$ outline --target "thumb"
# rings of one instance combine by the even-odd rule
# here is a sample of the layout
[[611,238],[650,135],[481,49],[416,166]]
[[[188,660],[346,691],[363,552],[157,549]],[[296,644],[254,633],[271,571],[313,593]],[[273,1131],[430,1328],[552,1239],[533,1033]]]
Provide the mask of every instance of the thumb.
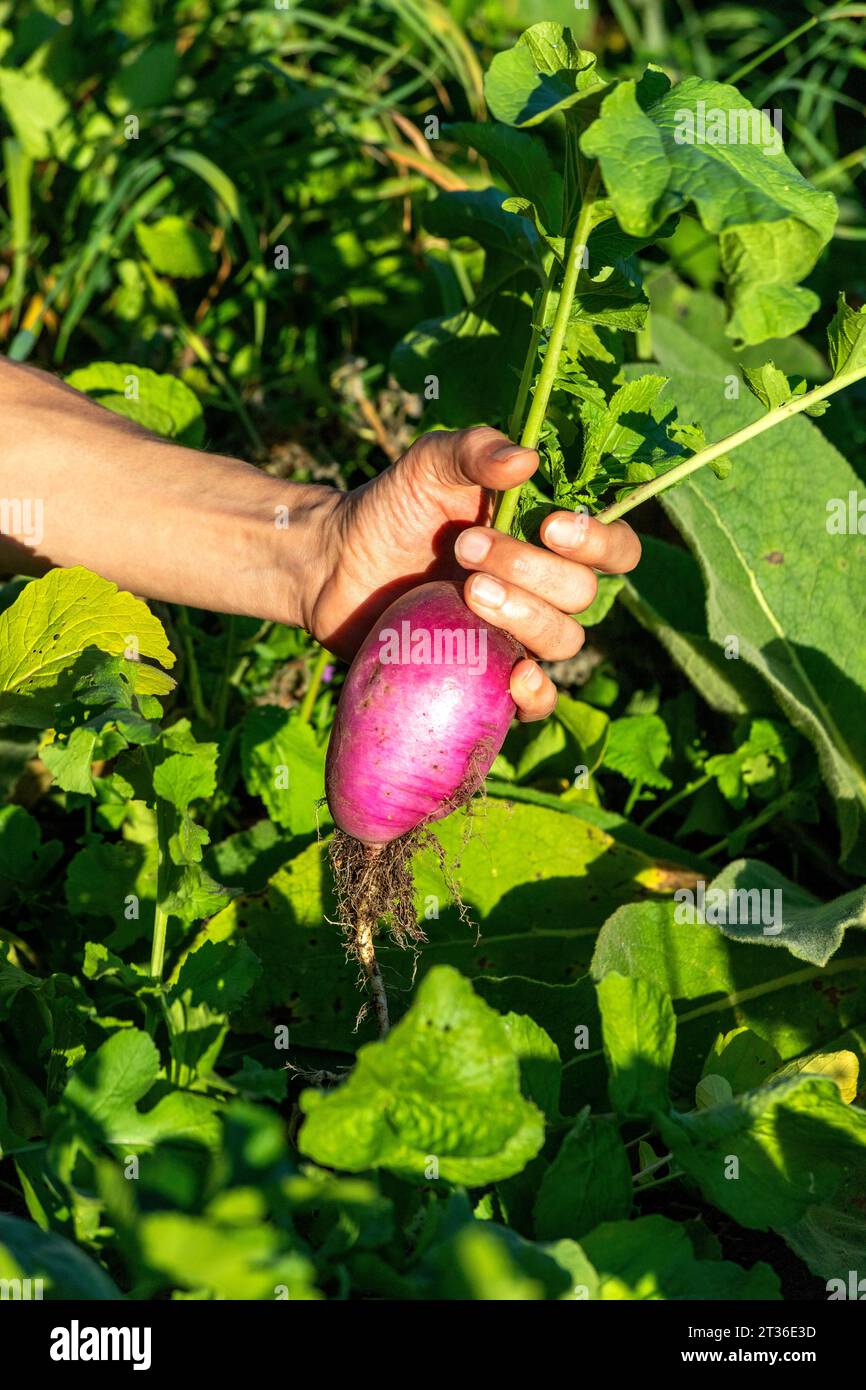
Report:
[[539,461],[536,451],[517,445],[500,431],[488,426],[455,431],[432,431],[420,437],[408,451],[405,461],[445,487],[477,487],[497,491],[504,491],[525,481],[536,471]]

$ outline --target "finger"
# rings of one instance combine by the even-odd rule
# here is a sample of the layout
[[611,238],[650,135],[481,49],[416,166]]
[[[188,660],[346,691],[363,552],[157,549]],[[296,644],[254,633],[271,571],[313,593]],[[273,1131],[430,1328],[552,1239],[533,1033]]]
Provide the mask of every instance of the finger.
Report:
[[478,570],[514,584],[525,590],[541,595],[550,604],[568,614],[580,612],[589,607],[597,592],[598,580],[592,569],[540,548],[483,527],[471,527],[461,532],[455,544],[455,555],[464,568]]
[[488,426],[457,431],[433,431],[420,437],[412,446],[405,457],[407,463],[430,473],[436,482],[448,487],[478,486],[493,490],[506,490],[523,482],[533,474],[538,466],[538,454],[533,450],[525,449],[511,441],[501,432]]
[[552,712],[557,700],[557,690],[554,684],[537,663],[528,658],[518,662],[511,671],[510,692],[518,711],[518,718],[523,722],[532,722],[546,718]]
[[545,660],[564,660],[573,657],[583,645],[584,631],[578,623],[534,594],[486,574],[478,573],[469,577],[464,588],[464,596],[468,605],[476,614],[492,624],[506,630],[538,657]]
[[561,555],[607,573],[627,573],[637,565],[641,555],[641,545],[638,537],[627,522],[618,520],[608,525],[585,513],[554,512],[545,519],[540,528],[540,536],[544,545]]

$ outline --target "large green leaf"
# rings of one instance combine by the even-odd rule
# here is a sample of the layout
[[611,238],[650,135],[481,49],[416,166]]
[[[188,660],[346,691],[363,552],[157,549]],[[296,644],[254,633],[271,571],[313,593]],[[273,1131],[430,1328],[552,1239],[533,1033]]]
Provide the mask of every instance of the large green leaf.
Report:
[[567,1238],[579,1239],[601,1222],[627,1217],[631,1211],[633,1195],[632,1176],[625,1147],[616,1126],[610,1120],[591,1116],[584,1110],[567,1134],[553,1161],[544,1174],[534,1203],[534,1222],[536,1238],[543,1240]]
[[[29,583],[12,606],[0,614],[0,721],[33,727],[49,727],[59,705],[69,701],[78,681],[95,667],[102,652],[120,656],[133,648],[167,668],[175,665],[162,625],[142,601],[82,567],[53,570],[43,578]],[[155,667],[129,661],[125,667],[139,693],[166,693],[173,682]]]
[[698,1258],[684,1226],[659,1215],[648,1215],[633,1221],[606,1222],[581,1240],[581,1247],[600,1275],[598,1298],[605,1300],[737,1300],[780,1299],[778,1278],[768,1265],[759,1262],[747,1271],[728,1261]]
[[248,790],[262,799],[272,821],[295,834],[307,834],[331,820],[327,808],[323,805],[325,748],[310,726],[300,720],[296,712],[289,712],[277,706],[254,706],[245,715],[241,729],[241,765]]
[[[749,662],[763,677],[791,722],[815,743],[825,781],[836,799],[844,857],[851,855],[861,833],[866,812],[866,723],[861,714],[866,686],[866,647],[861,640],[866,544],[862,535],[832,536],[826,525],[829,499],[846,499],[859,482],[848,464],[812,423],[798,416],[736,450],[732,475],[720,481],[703,470],[665,495],[664,506],[698,556],[707,588],[709,636],[722,647],[736,637],[741,660]],[[754,420],[762,411],[750,395],[728,400],[723,389],[728,365],[668,320],[655,324],[654,343],[680,408],[698,418],[709,440],[718,438]]]
[[450,967],[439,967],[426,975],[407,1014],[386,1039],[360,1048],[356,1066],[349,1079],[333,1092],[305,1091],[299,1104],[307,1117],[297,1140],[301,1151],[325,1166],[352,1171],[384,1166],[410,1179],[429,1177],[431,1161],[437,1160],[439,1177],[475,1187],[519,1172],[540,1149],[545,1135],[542,1113],[520,1094],[520,1068],[503,1021],[473,991],[471,985]]
[[559,24],[543,22],[532,26],[521,35],[512,48],[494,57],[485,76],[484,87],[487,103],[493,115],[505,124],[524,127],[536,125],[555,112],[567,110],[605,88],[596,71],[596,55],[579,48],[570,30]]
[[[774,1046],[784,1061],[821,1048],[849,1047],[863,1060],[866,1055],[866,985],[863,974],[866,957],[862,944],[852,937],[824,968],[792,959],[788,952],[766,948],[769,937],[755,936],[753,945],[731,940],[716,926],[675,918],[682,904],[648,903],[619,908],[599,934],[591,972],[599,980],[611,970],[641,978],[670,993],[677,1013],[677,1043],[673,1071],[673,1090],[690,1095],[703,1070],[704,1061],[718,1034],[745,1024]],[[566,1077],[587,1065],[589,1054],[580,1052],[565,1068]],[[748,886],[749,878],[741,872],[736,879],[740,887]]]
[[[798,331],[819,305],[816,295],[799,284],[812,269],[835,224],[836,204],[832,194],[818,192],[802,177],[785,154],[768,118],[756,111],[734,87],[690,77],[642,106],[639,85],[625,80],[603,101],[600,119],[581,138],[584,153],[600,160],[608,193],[623,229],[638,236],[651,233],[670,215],[693,203],[705,229],[717,234],[731,311],[729,335],[748,344]],[[701,113],[719,113],[734,129],[721,140],[708,140],[700,128]]]
[[655,1123],[679,1166],[699,1185],[705,1197],[745,1226],[763,1229],[797,1223],[812,1204],[831,1200],[845,1179],[854,1180],[862,1192],[866,1174],[866,1114],[856,1106],[845,1105],[833,1080],[803,1076],[778,1081],[715,1106],[690,1113],[656,1117]]
[[650,535],[642,536],[642,558],[638,569],[625,578],[617,598],[638,621],[654,635],[712,708],[733,715],[772,711],[774,703],[768,688],[752,666],[734,656],[728,657],[722,645],[711,640],[707,632],[704,588],[699,565],[690,552]]
[[424,226],[435,236],[451,239],[466,237],[473,239],[486,249],[512,257],[537,273],[541,274],[541,245],[539,236],[530,220],[504,208],[505,196],[493,187],[482,190],[465,190],[444,192],[423,207]]
[[547,147],[542,140],[532,135],[490,122],[480,123],[463,122],[446,125],[442,134],[466,147],[477,150],[513,193],[525,198],[536,207],[546,228],[555,234],[560,231],[562,211],[562,177],[555,169]]

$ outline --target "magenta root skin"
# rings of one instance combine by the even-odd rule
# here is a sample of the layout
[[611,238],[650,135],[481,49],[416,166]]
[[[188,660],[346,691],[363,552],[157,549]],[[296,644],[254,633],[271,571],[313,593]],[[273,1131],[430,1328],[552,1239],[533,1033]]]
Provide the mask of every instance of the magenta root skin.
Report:
[[516,639],[484,622],[465,605],[459,583],[444,581],[423,584],[395,601],[378,620],[355,657],[344,686],[331,735],[326,768],[327,801],[337,827],[366,845],[383,845],[444,816],[468,800],[482,784],[500,748],[516,709],[509,690],[511,669],[525,653]]

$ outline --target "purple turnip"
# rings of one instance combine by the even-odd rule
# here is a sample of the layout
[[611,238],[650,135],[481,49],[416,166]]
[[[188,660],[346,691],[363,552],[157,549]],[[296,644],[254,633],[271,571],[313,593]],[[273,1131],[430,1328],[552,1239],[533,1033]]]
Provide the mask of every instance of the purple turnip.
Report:
[[509,688],[511,668],[526,653],[510,635],[484,622],[466,606],[458,583],[444,581],[423,584],[395,601],[378,620],[355,657],[345,683],[332,730],[326,766],[326,797],[337,828],[331,847],[341,921],[369,982],[382,1033],[387,1030],[387,1005],[372,943],[380,919],[387,916],[396,939],[421,939],[414,909],[411,858],[429,824],[463,805],[482,784],[500,748],[515,711]]

